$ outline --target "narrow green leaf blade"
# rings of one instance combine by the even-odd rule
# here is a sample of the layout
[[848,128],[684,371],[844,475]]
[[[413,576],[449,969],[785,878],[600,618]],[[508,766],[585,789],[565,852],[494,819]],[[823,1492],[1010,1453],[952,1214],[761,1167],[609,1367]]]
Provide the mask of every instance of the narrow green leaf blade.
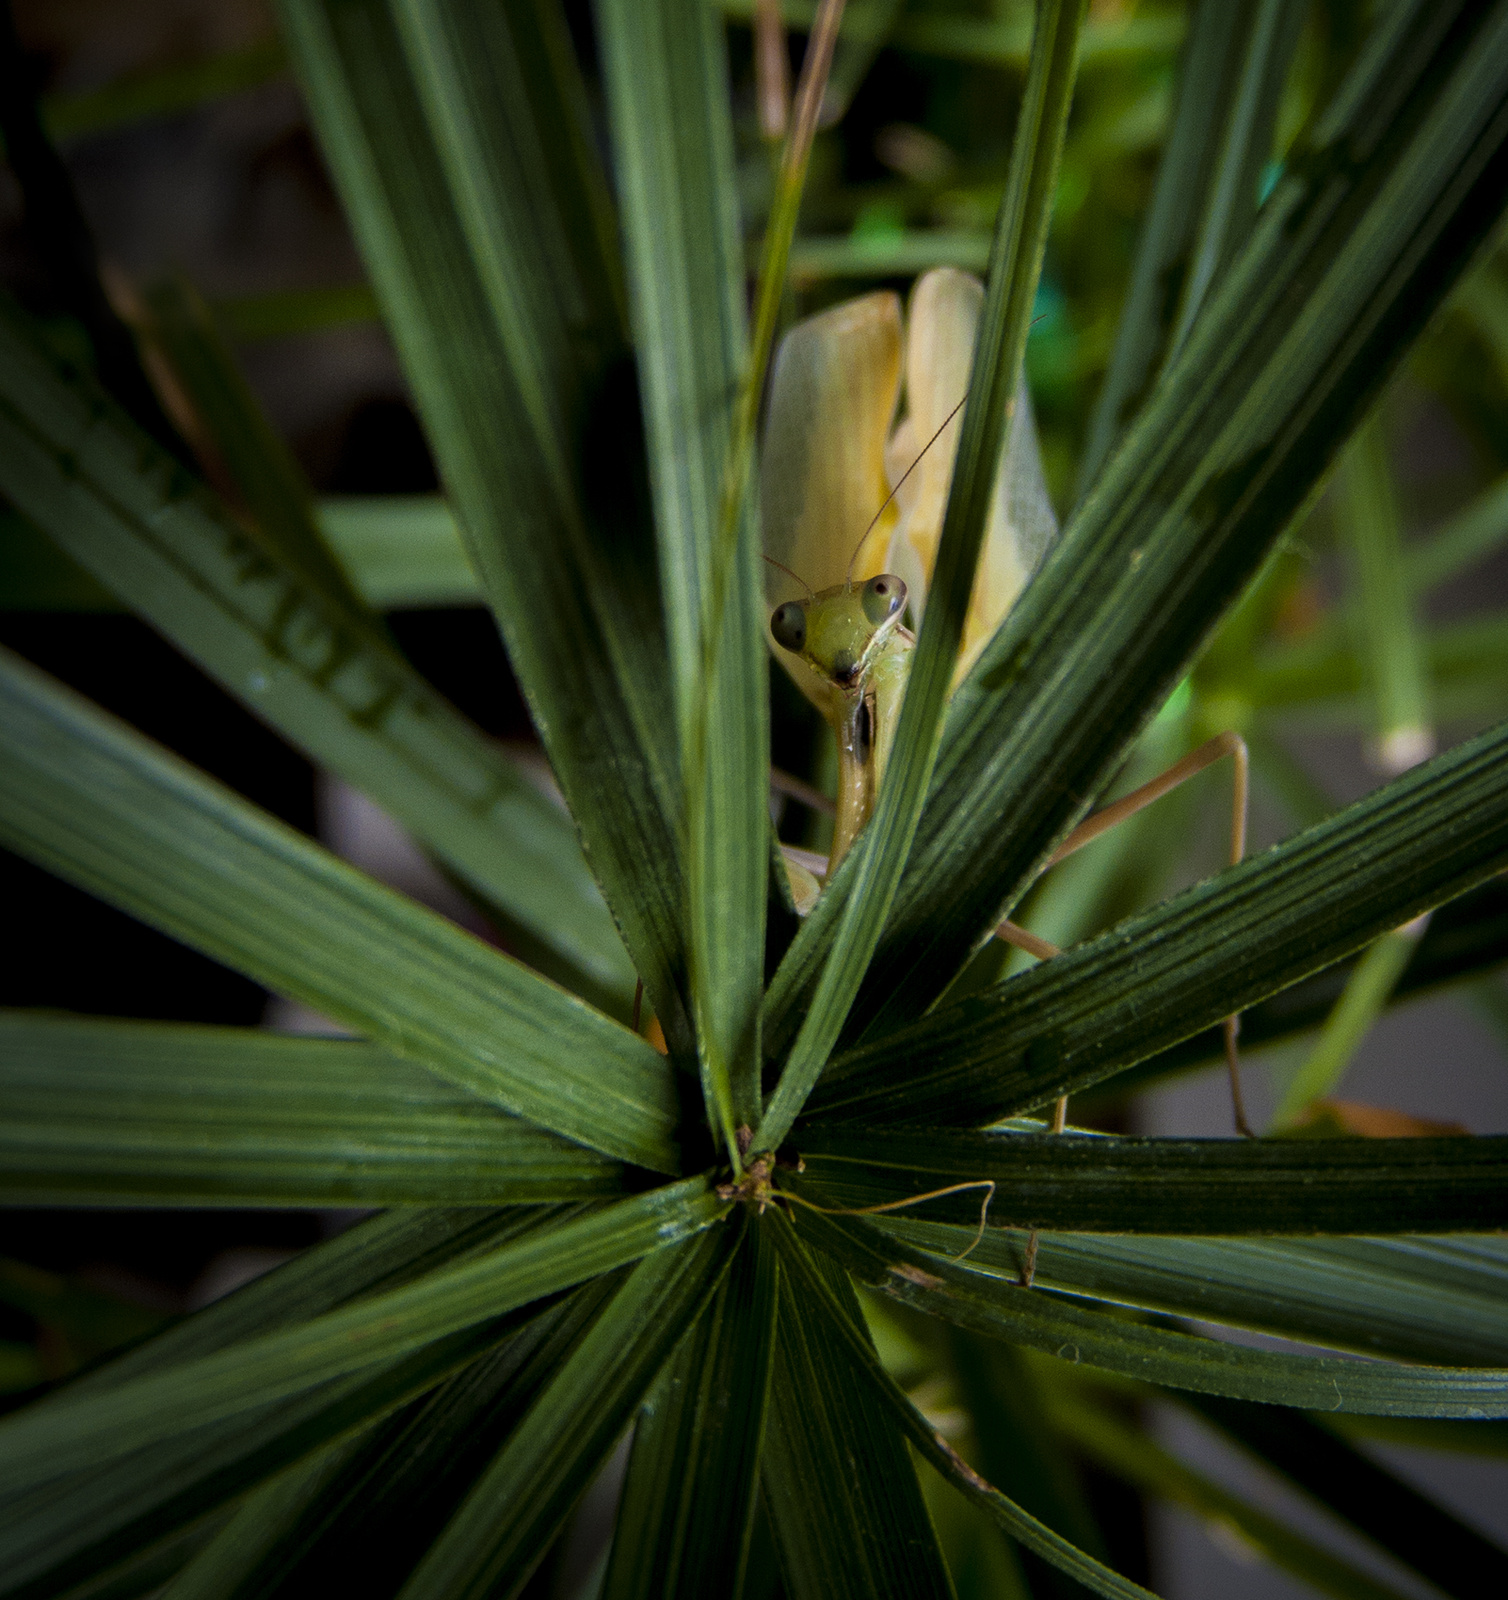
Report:
[[[1495,878],[1434,912],[1389,1000],[1394,1005],[1426,994],[1455,981],[1490,977],[1508,958],[1508,888]],[[1243,1013],[1241,1039],[1245,1049],[1292,1038],[1321,1026],[1346,988],[1357,962],[1341,962],[1280,992]],[[1091,1091],[1090,1102],[1137,1091],[1150,1082],[1223,1057],[1223,1032],[1218,1026],[1190,1038],[1107,1082],[1100,1091]]]
[[738,1242],[727,1230],[665,1247],[638,1265],[584,1338],[551,1379],[400,1592],[403,1600],[481,1600],[518,1594],[588,1483],[610,1451],[672,1350],[713,1294]]
[[360,616],[364,610],[347,576],[326,545],[313,515],[312,492],[289,446],[267,418],[206,305],[187,279],[175,276],[149,287],[143,296],[150,318],[147,335],[159,342],[192,407],[208,432],[207,445],[221,458],[265,540],[285,562],[342,609]]
[[286,1544],[308,1501],[324,1492],[346,1470],[368,1441],[359,1433],[316,1452],[288,1468],[246,1496],[222,1531],[163,1589],[160,1600],[225,1600],[248,1591],[243,1580],[265,1562],[268,1556]]
[[500,1111],[410,1063],[362,1043],[235,1029],[0,1012],[0,1203],[27,1205],[445,1205],[535,1203],[622,1193],[625,1175],[621,1165]]
[[[841,1271],[808,1257],[802,1244],[777,1224],[771,1231],[780,1247],[781,1274],[772,1401],[762,1477],[788,1591],[795,1600],[874,1600],[878,1597],[951,1596],[952,1588],[903,1438],[867,1401],[849,1356],[803,1285],[806,1276],[820,1281],[853,1339],[875,1360],[854,1291]],[[799,1255],[802,1276],[790,1278]]]
[[1172,124],[1159,166],[1152,197],[1141,229],[1108,369],[1092,413],[1077,482],[1078,499],[1088,491],[1115,443],[1146,398],[1171,338],[1180,295],[1169,290],[1186,282],[1200,213],[1221,148],[1220,126],[1231,105],[1250,26],[1257,8],[1254,0],[1200,0],[1194,9],[1179,61]]
[[[1086,1502],[1073,1465],[1047,1421],[1040,1389],[1020,1352],[998,1341],[986,1340],[953,1327],[946,1343],[948,1362],[972,1422],[981,1472],[998,1490],[1095,1559],[1105,1560],[1104,1540]],[[1040,1593],[1044,1600],[1083,1600],[1084,1587],[1026,1551],[1023,1563],[1034,1596]]]
[[367,878],[14,657],[0,661],[0,831],[12,848],[100,896],[503,1107],[584,1144],[657,1170],[673,1170],[676,1108],[668,1066],[647,1043],[443,918]]
[[1307,9],[1301,0],[1262,0],[1243,7],[1240,69],[1228,101],[1220,106],[1221,126],[1217,160],[1211,169],[1190,251],[1177,319],[1167,350],[1165,361],[1174,361],[1207,301],[1252,229],[1257,211],[1259,181],[1271,155],[1279,102]]
[[1053,960],[839,1058],[811,1100],[812,1112],[880,1122],[900,1119],[951,1124],[990,1121],[1079,1090],[1301,979],[1491,875],[1508,862],[1508,724],[1420,766],[1318,826]]
[[[752,1126],[760,1114],[758,1021],[763,979],[768,817],[768,668],[764,644],[758,527],[751,500],[743,501],[731,574],[714,572],[737,390],[748,359],[743,260],[722,25],[703,0],[602,0],[597,15],[625,239],[655,502],[659,557],[686,792],[690,957],[704,1092],[711,1117],[730,1153],[737,1153],[736,1126]],[[711,615],[721,593],[722,616]]]
[[1333,1093],[1369,1031],[1387,1005],[1397,981],[1412,956],[1422,929],[1416,921],[1382,937],[1361,956],[1311,1050],[1283,1091],[1269,1131],[1282,1132],[1297,1123],[1314,1102]]
[[[531,1311],[429,1346],[415,1355],[318,1386],[291,1400],[275,1401],[46,1482],[39,1489],[6,1498],[0,1513],[0,1567],[9,1597],[47,1596],[118,1561],[132,1562],[166,1531],[188,1525],[302,1455],[399,1405],[530,1320]],[[146,1375],[163,1373],[249,1337],[288,1328],[366,1294],[402,1286],[436,1267],[466,1261],[562,1217],[558,1208],[455,1212],[433,1209],[375,1217],[299,1258],[34,1404],[28,1415],[75,1396],[92,1397]]]
[[1434,746],[1429,687],[1420,625],[1404,566],[1402,515],[1382,417],[1375,413],[1358,431],[1340,464],[1336,509],[1358,601],[1353,622],[1371,699],[1375,756],[1385,771],[1399,772],[1432,752]]
[[[584,94],[561,20],[549,6],[429,7],[424,13],[446,37],[445,95],[436,96],[426,56],[412,60],[383,0],[285,0],[280,14],[318,133],[412,388],[473,566],[498,619],[513,667],[621,933],[677,1058],[690,1062],[694,1040],[685,1007],[684,871],[681,798],[661,608],[639,490],[636,411],[607,219],[583,118]],[[579,472],[596,497],[583,505],[574,486]],[[480,148],[488,159],[478,168],[463,153]]]
[[659,1600],[717,1594],[740,1600],[756,1501],[763,1436],[773,1365],[778,1276],[774,1252],[759,1230],[748,1230],[717,1294],[679,1346],[640,1412],[619,1507],[611,1556],[602,1589],[603,1600]]
[[1251,1503],[1250,1497],[1235,1493],[1193,1468],[1103,1407],[1059,1396],[1049,1412],[1054,1426],[1093,1462],[1146,1494],[1184,1506],[1214,1525],[1233,1528],[1274,1566],[1293,1574],[1308,1587],[1341,1600],[1403,1600],[1404,1591],[1380,1581]]
[[[1503,1223],[1503,1197],[1508,1191],[1508,1136],[1374,1139],[1220,1139],[1188,1140],[849,1127],[815,1125],[798,1139],[810,1178],[845,1208],[903,1201],[959,1182],[995,1183],[990,1214],[1019,1226],[1124,1233],[1214,1234],[1496,1232]],[[981,1189],[929,1201],[929,1214],[955,1223],[979,1217]]]
[[379,1600],[392,1596],[434,1542],[458,1504],[562,1364],[570,1358],[621,1286],[627,1272],[617,1271],[579,1287],[496,1350],[475,1361],[364,1435],[338,1474],[304,1498],[257,1559],[239,1566],[220,1590],[204,1587],[217,1600],[243,1600],[286,1592],[287,1584],[307,1593],[344,1591]]
[[1094,1560],[987,1483],[967,1465],[916,1408],[882,1366],[858,1314],[851,1284],[802,1248],[801,1241],[777,1222],[775,1226],[784,1271],[792,1277],[807,1319],[815,1347],[824,1350],[829,1366],[846,1356],[842,1370],[856,1391],[868,1390],[884,1408],[864,1408],[876,1429],[887,1412],[918,1452],[1008,1534],[1096,1592],[1115,1600],[1145,1600],[1150,1593]]
[[0,1494],[135,1450],[193,1425],[209,1423],[421,1349],[450,1335],[672,1245],[713,1225],[727,1210],[701,1178],[662,1188],[508,1244],[470,1261],[313,1319],[113,1388],[106,1394],[71,1392],[7,1418],[0,1428]]
[[560,974],[623,1004],[632,986],[627,960],[578,847],[569,819],[394,651],[379,629],[291,567],[271,545],[259,543],[91,383],[48,351],[17,307],[0,295],[0,487],[58,546],[245,704],[321,765],[370,795],[561,961]]
[[452,512],[439,495],[353,495],[321,498],[315,509],[322,533],[369,606],[376,610],[465,605],[481,602],[481,592]]
[[[1078,1296],[1245,1328],[1358,1353],[1440,1365],[1508,1366],[1508,1262],[1498,1238],[1206,1238],[1044,1233],[1039,1234],[1035,1284]],[[979,1242],[977,1224],[939,1224],[910,1220],[903,1214],[877,1219],[882,1231],[939,1256],[955,1259],[968,1250],[971,1263],[1007,1278],[1020,1275],[1029,1238],[1026,1230],[990,1228]]]
[[1431,1367],[1272,1352],[1147,1326],[1105,1313],[1086,1309],[988,1273],[912,1249],[866,1221],[814,1214],[802,1209],[797,1218],[798,1230],[866,1283],[900,1301],[973,1331],[1084,1364],[1179,1388],[1305,1408],[1378,1414],[1468,1418],[1508,1416],[1508,1369]]

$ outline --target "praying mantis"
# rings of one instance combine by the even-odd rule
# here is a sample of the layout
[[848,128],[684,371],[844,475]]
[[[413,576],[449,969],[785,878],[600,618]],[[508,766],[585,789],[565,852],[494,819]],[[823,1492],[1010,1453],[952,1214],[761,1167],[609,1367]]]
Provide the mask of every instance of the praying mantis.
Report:
[[[838,305],[793,327],[783,340],[774,366],[761,470],[770,648],[804,695],[817,707],[838,739],[838,776],[831,857],[782,846],[798,912],[806,912],[870,818],[891,749],[915,642],[905,614],[919,624],[942,527],[984,291],[977,278],[943,267],[917,280],[904,320],[898,296],[884,291]],[[1001,460],[954,680],[960,681],[1024,588],[1056,537],[1057,525],[1046,488],[1030,401],[1023,378]],[[1135,792],[1093,814],[1070,833],[1046,864],[1048,868],[1218,760],[1234,761],[1231,862],[1244,855],[1248,776],[1247,748],[1237,734],[1221,733]],[[1241,1096],[1234,1017],[1224,1026],[1236,1129],[1250,1136]],[[996,934],[1043,960],[1060,953],[1055,946],[1006,921]],[[1055,1133],[1066,1125],[1066,1101],[1058,1101],[1050,1126]],[[904,389],[905,416],[892,424]],[[1031,1248],[1022,1281],[1030,1282]]]

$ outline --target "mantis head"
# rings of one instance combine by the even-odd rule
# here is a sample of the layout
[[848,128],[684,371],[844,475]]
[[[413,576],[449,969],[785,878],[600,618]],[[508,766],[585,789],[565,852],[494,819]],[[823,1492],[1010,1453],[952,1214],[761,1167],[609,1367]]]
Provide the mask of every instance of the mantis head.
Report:
[[862,692],[872,662],[897,627],[907,600],[907,585],[894,574],[881,573],[858,585],[845,583],[778,606],[771,615],[770,633],[777,646],[794,654],[825,680],[849,696]]

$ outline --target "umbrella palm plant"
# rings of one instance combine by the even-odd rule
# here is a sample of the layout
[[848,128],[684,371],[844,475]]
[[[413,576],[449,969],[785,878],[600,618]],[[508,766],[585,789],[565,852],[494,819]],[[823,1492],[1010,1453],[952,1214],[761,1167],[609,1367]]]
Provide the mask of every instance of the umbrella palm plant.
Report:
[[[21,513],[293,742],[389,809],[531,952],[527,968],[349,867],[14,657],[0,665],[0,818],[10,847],[352,1030],[355,1040],[8,1015],[0,1185],[27,1202],[344,1204],[387,1208],[273,1274],[23,1408],[0,1427],[0,1594],[254,1595],[343,1588],[412,1597],[519,1593],[627,1428],[634,1438],[602,1593],[949,1594],[953,1584],[923,1479],[934,1471],[970,1505],[995,1591],[1142,1593],[1112,1569],[1057,1456],[1065,1438],[1216,1511],[1329,1593],[1387,1593],[1376,1581],[1161,1459],[1126,1423],[1118,1394],[1179,1393],[1447,1593],[1508,1562],[1305,1413],[1489,1429],[1508,1405],[1501,1312],[1508,1261],[1481,1233],[1501,1225],[1508,1158],[1502,1139],[1184,1141],[1041,1135],[1032,1110],[1153,1062],[1213,1056],[1220,1025],[1488,879],[1508,862],[1508,733],[1483,733],[1261,855],[1015,978],[952,986],[1110,779],[1222,618],[1272,566],[1286,531],[1508,202],[1508,4],[1401,3],[1388,9],[1256,216],[1220,203],[1256,147],[1239,126],[1203,165],[1199,51],[1228,51],[1257,103],[1281,65],[1259,7],[1203,7],[1079,501],[1046,565],[949,696],[1027,335],[1073,87],[1083,5],[1042,0],[994,245],[956,467],[902,715],[874,816],[804,922],[795,919],[769,822],[767,671],[752,440],[823,70],[818,48],[783,167],[750,331],[719,19],[699,0],[600,0],[595,15],[610,128],[611,186],[592,139],[572,42],[549,0],[285,0],[285,36],[485,594],[570,812],[559,811],[410,668],[332,560],[275,440],[260,440],[185,301],[157,304],[158,331],[242,465],[255,528],[240,523],[12,308],[0,324],[0,486]],[[970,1466],[879,1360],[854,1284],[943,1328],[979,1437]],[[1200,1335],[1179,1314],[1306,1340],[1334,1354],[1253,1348]],[[664,1033],[664,1055],[623,1024],[638,980]],[[1195,262],[1174,311],[1157,285],[1175,260]],[[1036,1289],[1017,1285],[1027,1230],[1041,1230]]]

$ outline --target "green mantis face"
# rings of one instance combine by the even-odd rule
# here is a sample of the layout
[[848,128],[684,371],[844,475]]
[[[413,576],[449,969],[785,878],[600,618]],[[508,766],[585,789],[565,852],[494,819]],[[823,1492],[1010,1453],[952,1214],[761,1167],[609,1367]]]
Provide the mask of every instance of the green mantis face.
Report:
[[846,584],[823,590],[807,599],[788,601],[774,609],[769,627],[775,643],[794,654],[830,684],[850,697],[862,694],[872,664],[895,629],[906,604],[907,586],[894,574],[880,574],[857,586]]

